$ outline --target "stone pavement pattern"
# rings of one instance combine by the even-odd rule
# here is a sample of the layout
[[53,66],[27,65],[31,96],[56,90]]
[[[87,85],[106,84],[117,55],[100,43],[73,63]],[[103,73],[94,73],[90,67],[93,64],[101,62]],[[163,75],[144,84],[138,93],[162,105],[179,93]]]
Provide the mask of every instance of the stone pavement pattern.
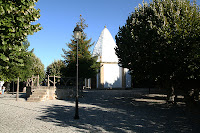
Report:
[[200,114],[194,116],[187,111],[183,103],[176,106],[170,106],[165,103],[164,96],[151,94],[141,96],[140,91],[130,90],[93,90],[84,92],[84,97],[79,99],[79,110],[80,120],[73,120],[74,112],[74,99],[64,100],[51,100],[44,102],[26,102],[25,98],[20,98],[19,101],[15,101],[14,95],[10,94],[2,95],[0,97],[0,133],[67,133],[90,132],[94,133],[98,132],[129,133],[135,132],[142,133],[158,132],[163,133],[170,132],[168,133],[181,132],[185,133],[190,132],[199,132],[199,126]]

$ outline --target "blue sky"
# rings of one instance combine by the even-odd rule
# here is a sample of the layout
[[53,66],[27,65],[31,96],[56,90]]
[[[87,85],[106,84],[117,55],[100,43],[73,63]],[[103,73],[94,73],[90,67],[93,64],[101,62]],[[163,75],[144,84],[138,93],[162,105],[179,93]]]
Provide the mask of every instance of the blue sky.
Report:
[[[140,3],[141,5],[143,0],[39,0],[36,4],[36,8],[39,8],[41,16],[39,20],[35,23],[40,23],[43,28],[42,30],[28,37],[30,44],[29,50],[30,49],[34,48],[34,52],[36,56],[40,58],[42,62],[45,66],[45,68],[55,60],[62,59],[61,54],[63,54],[62,48],[68,50],[66,43],[69,43],[73,33],[74,28],[79,20],[80,13],[85,20],[87,25],[88,23],[88,28],[84,30],[87,34],[88,38],[92,38],[92,41],[96,43],[100,34],[104,27],[106,25],[111,34],[114,38],[117,33],[119,29],[119,26],[123,26],[131,12],[133,12],[135,7]],[[91,51],[92,53],[93,48],[92,46]],[[200,1],[197,0],[199,5]],[[148,2],[150,0],[144,0]]]
[[[34,52],[36,56],[40,58],[42,62],[46,67],[50,64],[55,60],[62,59],[61,54],[63,54],[62,48],[67,49],[66,43],[69,43],[75,26],[79,19],[80,13],[85,20],[89,27],[84,30],[87,34],[88,38],[92,38],[92,41],[96,43],[100,34],[106,24],[108,29],[111,33],[113,37],[117,34],[119,27],[124,25],[129,14],[134,11],[134,8],[140,3],[142,3],[142,0],[39,0],[36,4],[36,8],[39,8],[41,16],[39,20],[35,23],[40,23],[43,28],[42,30],[28,37],[30,44],[29,50],[30,49],[34,48]],[[93,49],[91,47],[91,52]]]

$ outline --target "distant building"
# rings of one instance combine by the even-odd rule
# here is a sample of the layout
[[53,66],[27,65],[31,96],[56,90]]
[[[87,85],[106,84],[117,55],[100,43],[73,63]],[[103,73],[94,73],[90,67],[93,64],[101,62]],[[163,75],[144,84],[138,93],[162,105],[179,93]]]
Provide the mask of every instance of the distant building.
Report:
[[116,44],[112,36],[106,26],[105,27],[101,33],[99,38],[94,48],[92,56],[98,56],[98,58],[97,62],[100,62],[100,67],[101,65],[99,72],[96,77],[96,79],[92,79],[92,81],[91,83],[93,88],[111,88],[109,89],[116,88],[130,88],[131,86],[131,77],[129,73],[128,74],[128,69],[120,67],[118,64],[118,58],[116,54],[115,55],[115,50]]
[[4,81],[0,81],[0,90],[2,90],[2,86],[4,85]]

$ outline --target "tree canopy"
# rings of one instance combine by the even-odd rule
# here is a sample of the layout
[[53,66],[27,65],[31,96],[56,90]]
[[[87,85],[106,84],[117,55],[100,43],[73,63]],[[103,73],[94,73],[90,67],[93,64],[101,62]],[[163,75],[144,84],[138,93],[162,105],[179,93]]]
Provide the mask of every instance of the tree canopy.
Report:
[[21,57],[23,60],[24,65],[19,68],[16,66],[9,69],[11,69],[10,72],[12,72],[7,75],[10,76],[11,80],[18,78],[16,77],[16,73],[17,71],[19,75],[18,76],[20,79],[20,81],[25,81],[33,75],[39,75],[41,80],[42,80],[42,77],[43,79],[45,75],[44,66],[40,59],[32,52],[34,52],[33,48],[30,52],[28,49],[28,48],[30,45],[31,44],[27,41],[26,40],[23,44],[24,48],[22,52],[25,54]]
[[[85,20],[80,15],[80,20],[77,24],[83,31],[82,30],[82,35],[80,40],[78,40],[78,53],[79,59],[78,57],[79,65],[79,77],[82,78],[89,78],[93,77],[97,72],[98,67],[99,69],[99,63],[96,62],[97,58],[98,57],[92,57],[91,52],[90,54],[89,48],[95,43],[91,43],[91,40],[93,39],[87,39],[87,35],[84,31],[88,26],[89,25],[85,24]],[[71,42],[67,44],[67,45],[69,49],[67,52],[65,49],[63,49],[64,55],[63,54],[64,61],[66,65],[66,70],[64,75],[67,77],[75,77],[76,75],[76,68],[77,50],[77,41],[72,34],[72,37]]]
[[50,64],[47,68],[46,75],[52,76],[56,75],[54,76],[63,76],[64,70],[66,67],[63,61],[61,60],[56,60]]
[[173,83],[189,79],[200,79],[200,71],[199,67],[200,63],[200,40],[199,36],[200,32],[200,13],[199,8],[194,1],[193,3],[187,0],[154,0],[150,4],[144,3],[137,8],[135,10],[128,18],[125,25],[119,28],[119,32],[116,36],[116,44],[117,42],[116,53],[119,58],[119,63],[130,70],[132,75],[136,80],[140,80],[144,79],[162,82],[168,82],[168,85],[172,85]]
[[35,54],[32,54],[31,58],[32,62],[32,66],[31,69],[33,72],[32,76],[33,75],[39,75],[41,80],[45,77],[44,65],[38,57],[37,58]]
[[35,32],[41,30],[40,24],[35,24],[31,23],[39,19],[40,17],[39,9],[35,9],[35,4],[38,0],[1,0],[0,3],[0,12],[1,16],[0,23],[0,35],[1,33],[0,40],[0,72],[1,78],[3,78],[6,80],[11,80],[14,78],[19,76],[21,71],[24,67],[28,54],[25,49],[27,48],[22,44],[26,41],[26,39],[27,35],[31,35]]

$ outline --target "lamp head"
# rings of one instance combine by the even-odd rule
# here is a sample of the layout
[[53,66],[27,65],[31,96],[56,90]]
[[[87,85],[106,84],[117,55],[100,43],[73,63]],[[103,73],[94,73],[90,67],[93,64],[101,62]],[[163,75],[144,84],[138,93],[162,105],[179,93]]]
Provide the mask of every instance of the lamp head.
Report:
[[81,39],[82,33],[82,29],[77,25],[74,30],[73,32],[74,34],[74,38],[77,39]]

